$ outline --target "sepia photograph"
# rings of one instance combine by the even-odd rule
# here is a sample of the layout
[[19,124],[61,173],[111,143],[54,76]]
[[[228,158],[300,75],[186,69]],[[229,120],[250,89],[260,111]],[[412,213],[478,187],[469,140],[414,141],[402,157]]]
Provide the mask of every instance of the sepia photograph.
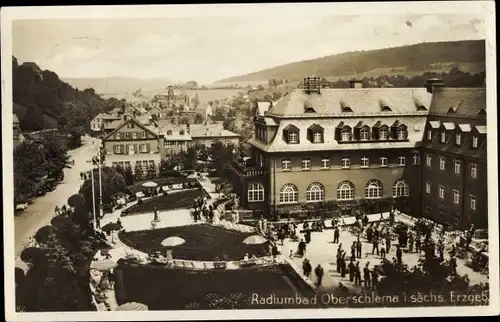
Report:
[[269,318],[494,315],[499,313],[496,52],[494,1],[323,3],[62,7],[2,7],[2,114],[5,311],[7,321],[93,321]]

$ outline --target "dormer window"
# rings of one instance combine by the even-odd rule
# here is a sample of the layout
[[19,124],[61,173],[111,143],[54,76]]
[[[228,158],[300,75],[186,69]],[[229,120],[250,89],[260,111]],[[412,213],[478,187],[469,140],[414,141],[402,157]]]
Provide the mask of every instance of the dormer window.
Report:
[[445,143],[446,141],[446,134],[443,130],[441,133],[441,143]]
[[314,132],[313,135],[313,143],[321,143],[322,141],[322,133],[320,132]]
[[457,133],[455,138],[456,140],[456,145],[461,145],[461,133]]
[[384,111],[392,111],[390,107],[388,106],[383,106],[381,110]]
[[323,138],[324,130],[321,126],[317,124],[314,124],[308,128],[307,132],[308,140],[312,142],[313,143],[323,143]]
[[406,129],[404,127],[400,126],[397,130],[397,139],[400,140],[404,140],[406,137]]
[[388,128],[385,126],[384,126],[379,129],[379,139],[382,140],[387,140],[388,138]]
[[346,142],[350,141],[351,137],[351,129],[348,127],[344,127],[341,131],[341,141]]
[[368,127],[364,127],[360,129],[360,140],[369,140],[370,136],[370,132]]
[[283,138],[287,143],[292,144],[296,144],[300,143],[299,133],[300,133],[298,128],[296,126],[289,124],[291,125],[286,126],[283,131]]
[[170,130],[167,131],[167,136],[171,136],[172,135],[172,131]]
[[392,111],[390,107],[390,103],[389,102],[386,98],[382,98],[379,100],[379,104],[381,111]]
[[185,131],[184,133],[184,130],[180,130],[179,133],[179,135],[182,135],[180,136],[184,135]]
[[313,108],[311,103],[309,102],[311,101],[305,101],[304,104],[304,113],[316,113],[315,109]]
[[478,138],[477,136],[473,136],[472,143],[473,148],[478,148]]
[[299,142],[298,139],[298,133],[294,132],[290,132],[289,134],[288,132],[288,143],[295,144]]
[[344,101],[340,101],[341,109],[342,112],[353,112],[353,111],[349,105]]
[[454,114],[456,112],[457,108],[455,107],[450,107],[448,111],[448,114]]

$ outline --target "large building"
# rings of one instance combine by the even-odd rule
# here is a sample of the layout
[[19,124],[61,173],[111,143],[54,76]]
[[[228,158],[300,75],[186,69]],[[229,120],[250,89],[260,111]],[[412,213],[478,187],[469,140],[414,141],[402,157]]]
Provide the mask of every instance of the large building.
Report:
[[[243,207],[271,214],[287,213],[302,209],[320,208],[324,201],[332,201],[344,215],[359,210],[374,213],[388,210],[393,207],[411,215],[420,216],[427,206],[431,208],[424,215],[431,217],[441,216],[435,199],[422,197],[426,190],[424,183],[431,177],[436,190],[439,181],[448,186],[454,181],[445,177],[438,179],[424,170],[422,153],[437,153],[426,142],[424,136],[431,120],[437,121],[444,116],[437,108],[453,102],[458,117],[458,110],[474,109],[469,105],[479,105],[485,110],[484,90],[448,89],[438,82],[431,82],[427,88],[362,88],[361,82],[352,80],[350,89],[321,89],[318,78],[307,78],[304,82],[304,88],[292,90],[276,103],[258,106],[254,120],[256,135],[248,142],[252,148],[251,160],[233,163],[233,185],[239,194]],[[478,191],[486,191],[486,181],[478,181],[474,187],[462,187],[460,192],[475,195],[478,204],[486,205],[485,199],[479,200]],[[461,149],[458,153],[464,160],[472,158],[485,161],[485,154],[464,153]],[[465,204],[461,204],[459,225],[465,225],[469,221],[463,220]],[[473,131],[473,124],[456,118],[454,122],[468,124]],[[475,193],[462,191],[466,189],[473,189]],[[478,127],[477,131],[485,131],[485,127]],[[450,98],[459,93],[461,98]],[[478,99],[477,95],[483,95],[483,99]],[[487,218],[487,213],[480,214]],[[479,224],[482,220],[474,220]]]
[[99,113],[91,122],[91,130],[95,132],[101,132],[106,126],[114,121],[122,119],[121,118],[121,116],[117,114],[113,115],[104,113]]

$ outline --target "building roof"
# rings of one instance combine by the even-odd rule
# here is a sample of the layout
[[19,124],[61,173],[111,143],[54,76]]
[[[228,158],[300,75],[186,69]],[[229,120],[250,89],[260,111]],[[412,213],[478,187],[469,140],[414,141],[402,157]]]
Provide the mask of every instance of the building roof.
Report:
[[472,128],[470,124],[458,124],[458,126],[462,132],[470,132]]
[[[322,89],[320,94],[316,93],[307,93],[300,89],[295,89],[284,96],[274,105],[268,113],[268,115],[283,117],[307,117],[330,116],[344,116],[347,114],[357,116],[379,115],[382,113],[386,115],[427,115],[429,111],[417,111],[417,108],[423,106],[428,110],[431,104],[432,94],[428,93],[425,88],[351,88],[347,89]],[[381,112],[381,102],[390,108],[391,112]],[[305,113],[305,107],[313,108],[314,112],[310,113]],[[343,107],[348,107],[353,111],[348,113],[342,111]]]
[[260,101],[258,102],[257,103],[256,116],[264,116],[266,112],[268,112],[272,105],[272,103],[268,101]]
[[487,126],[485,125],[481,125],[479,126],[475,126],[475,127],[480,134],[486,134],[487,132]]
[[188,131],[186,124],[173,124],[168,121],[162,120],[158,122],[158,127],[159,131],[163,134],[166,141],[191,141],[192,139]]
[[444,130],[454,130],[455,128],[455,123],[451,122],[445,122],[443,124],[442,122],[442,126],[446,129]]
[[189,131],[192,138],[203,137],[239,137],[239,135],[230,131],[224,129],[221,123],[214,124],[191,124]]
[[158,130],[151,129],[151,127],[148,127],[143,124],[135,118],[133,118],[133,117],[128,120],[121,120],[121,124],[111,132],[104,137],[103,140],[105,140],[110,137],[112,136],[127,124],[131,122],[135,123],[136,125],[145,131],[146,131],[152,134],[158,138],[159,132]]
[[440,127],[441,126],[441,122],[439,121],[430,121],[429,123],[431,127],[431,128],[436,129]]
[[[391,116],[393,117],[367,118],[358,118],[332,119],[323,118],[310,119],[306,118],[300,119],[284,119],[280,122],[276,135],[270,144],[266,144],[254,138],[250,139],[248,143],[262,150],[269,152],[288,152],[311,151],[344,150],[356,150],[396,148],[413,148],[419,145],[423,137],[421,129],[423,129],[426,122],[426,116],[413,116],[399,117]],[[335,138],[335,133],[336,127],[340,124],[354,128],[361,121],[366,125],[372,127],[379,122],[382,125],[392,126],[397,120],[400,125],[406,125],[408,133],[408,141],[403,141],[362,142],[344,143],[339,143]],[[324,143],[312,143],[307,138],[307,129],[314,124],[321,126],[324,130]],[[283,138],[283,130],[290,126],[296,127],[300,130],[299,137],[299,144],[287,144]]]
[[120,119],[111,122],[104,127],[105,130],[114,130],[118,128],[118,127],[125,121]]
[[448,88],[444,87],[434,93],[432,99],[430,110],[430,114],[447,114],[452,108],[454,116],[476,117],[482,109],[486,109],[486,88]]

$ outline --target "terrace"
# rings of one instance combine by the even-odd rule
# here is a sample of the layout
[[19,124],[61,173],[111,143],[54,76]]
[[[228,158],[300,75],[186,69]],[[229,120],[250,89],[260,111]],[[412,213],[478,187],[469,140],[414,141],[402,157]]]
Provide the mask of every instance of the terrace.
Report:
[[249,177],[264,176],[268,174],[268,170],[262,167],[257,166],[246,163],[240,162],[239,162],[235,160],[231,161],[230,166],[239,176]]

